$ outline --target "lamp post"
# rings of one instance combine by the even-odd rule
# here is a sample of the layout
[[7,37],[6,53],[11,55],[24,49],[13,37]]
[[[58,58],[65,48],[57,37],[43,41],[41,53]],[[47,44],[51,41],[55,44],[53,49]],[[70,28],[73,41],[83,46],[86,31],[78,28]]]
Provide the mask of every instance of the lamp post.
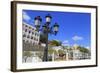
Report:
[[[53,26],[50,27],[50,25],[52,17],[51,18],[50,14],[48,14],[45,16],[46,20],[45,24],[42,25],[42,28],[41,26],[42,18],[39,16],[37,16],[34,18],[36,30],[39,31],[43,32],[46,37],[46,44],[45,42],[46,45],[44,50],[43,61],[48,61],[48,34],[52,34],[56,35],[58,31],[59,26],[56,22]],[[41,28],[42,30],[43,31],[40,30]]]

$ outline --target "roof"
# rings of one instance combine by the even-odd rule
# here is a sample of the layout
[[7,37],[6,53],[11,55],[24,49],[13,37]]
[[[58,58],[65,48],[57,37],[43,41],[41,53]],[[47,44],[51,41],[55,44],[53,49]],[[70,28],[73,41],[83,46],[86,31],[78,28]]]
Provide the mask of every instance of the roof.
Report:
[[23,21],[23,25],[28,25],[26,26],[31,27],[35,29],[37,29],[35,27],[31,25],[24,22]]

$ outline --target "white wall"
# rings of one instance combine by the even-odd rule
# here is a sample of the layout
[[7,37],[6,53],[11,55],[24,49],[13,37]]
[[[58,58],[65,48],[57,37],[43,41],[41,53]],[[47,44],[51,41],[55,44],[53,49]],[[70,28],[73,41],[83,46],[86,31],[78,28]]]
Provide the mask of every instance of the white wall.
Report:
[[[10,5],[10,1],[12,0],[0,0],[0,73],[11,73],[10,68],[10,7],[11,9]],[[99,67],[86,68],[70,69],[55,70],[52,70],[48,71],[50,70],[42,71],[35,71],[34,73],[41,73],[41,72],[46,73],[56,73],[54,72],[63,73],[88,73],[86,72],[95,73],[99,73],[100,71],[100,65],[99,66]],[[41,1],[50,2],[65,3],[77,4],[81,4],[88,5],[86,4],[91,5],[99,5],[100,8],[100,5],[97,3],[100,3],[100,1],[98,0],[32,0],[34,1],[38,1],[43,2]],[[100,31],[100,25],[98,25],[99,30]],[[31,72],[25,72],[28,73],[33,73],[31,70]],[[99,57],[99,65],[100,63],[100,58],[100,57]],[[98,49],[99,53],[100,51],[100,49]],[[100,37],[100,33],[99,34],[99,38]],[[99,42],[100,40],[100,38],[98,40]],[[99,54],[99,55],[100,56],[100,52]],[[99,12],[100,13],[100,9]],[[98,15],[100,16],[100,14]],[[100,21],[99,22],[100,24]]]

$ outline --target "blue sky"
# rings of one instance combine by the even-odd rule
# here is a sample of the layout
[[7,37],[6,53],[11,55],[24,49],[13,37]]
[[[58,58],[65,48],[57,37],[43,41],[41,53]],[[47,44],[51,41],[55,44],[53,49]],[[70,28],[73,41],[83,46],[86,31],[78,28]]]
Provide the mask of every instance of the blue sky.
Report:
[[56,36],[54,35],[49,35],[49,40],[55,39],[57,40],[61,40],[59,41],[63,42],[64,45],[70,45],[70,46],[75,44],[80,45],[86,47],[90,47],[91,40],[90,36],[91,38],[91,14],[89,13],[81,13],[77,12],[79,13],[73,12],[58,12],[54,11],[56,12],[52,11],[54,12],[50,11],[41,11],[27,10],[23,10],[23,22],[25,22],[33,26],[34,26],[34,17],[39,16],[41,16],[42,20],[42,24],[46,23],[45,22],[45,17],[48,13],[52,16],[52,20],[50,26],[51,26],[56,22],[58,23],[60,27],[59,26],[59,31],[57,35]]

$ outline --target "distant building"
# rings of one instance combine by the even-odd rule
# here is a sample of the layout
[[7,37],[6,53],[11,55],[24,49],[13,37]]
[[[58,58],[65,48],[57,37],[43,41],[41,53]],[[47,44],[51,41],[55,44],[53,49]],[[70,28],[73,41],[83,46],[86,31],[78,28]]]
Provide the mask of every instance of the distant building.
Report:
[[51,48],[55,50],[57,51],[60,50],[63,50],[63,47],[61,46],[55,46]]
[[23,40],[25,43],[29,43],[35,45],[33,44],[38,45],[39,44],[40,34],[40,32],[36,31],[36,28],[28,24],[24,23],[23,24]]
[[78,47],[80,46],[76,45],[75,45],[72,47],[73,51],[73,60],[77,60],[86,59],[90,59],[90,54],[89,53],[81,52],[79,48]]
[[82,54],[78,48],[78,45],[75,45],[72,47],[73,51],[73,60],[79,60],[80,59]]
[[[69,60],[79,60],[86,59],[90,59],[90,53],[81,52],[79,46],[77,45],[72,45],[74,46],[69,46],[63,47],[65,46],[61,47],[63,46],[55,46],[51,48],[57,51],[60,50],[62,50],[64,55],[65,55],[66,59],[66,61]],[[53,58],[59,58],[59,52],[58,55],[57,55]]]

